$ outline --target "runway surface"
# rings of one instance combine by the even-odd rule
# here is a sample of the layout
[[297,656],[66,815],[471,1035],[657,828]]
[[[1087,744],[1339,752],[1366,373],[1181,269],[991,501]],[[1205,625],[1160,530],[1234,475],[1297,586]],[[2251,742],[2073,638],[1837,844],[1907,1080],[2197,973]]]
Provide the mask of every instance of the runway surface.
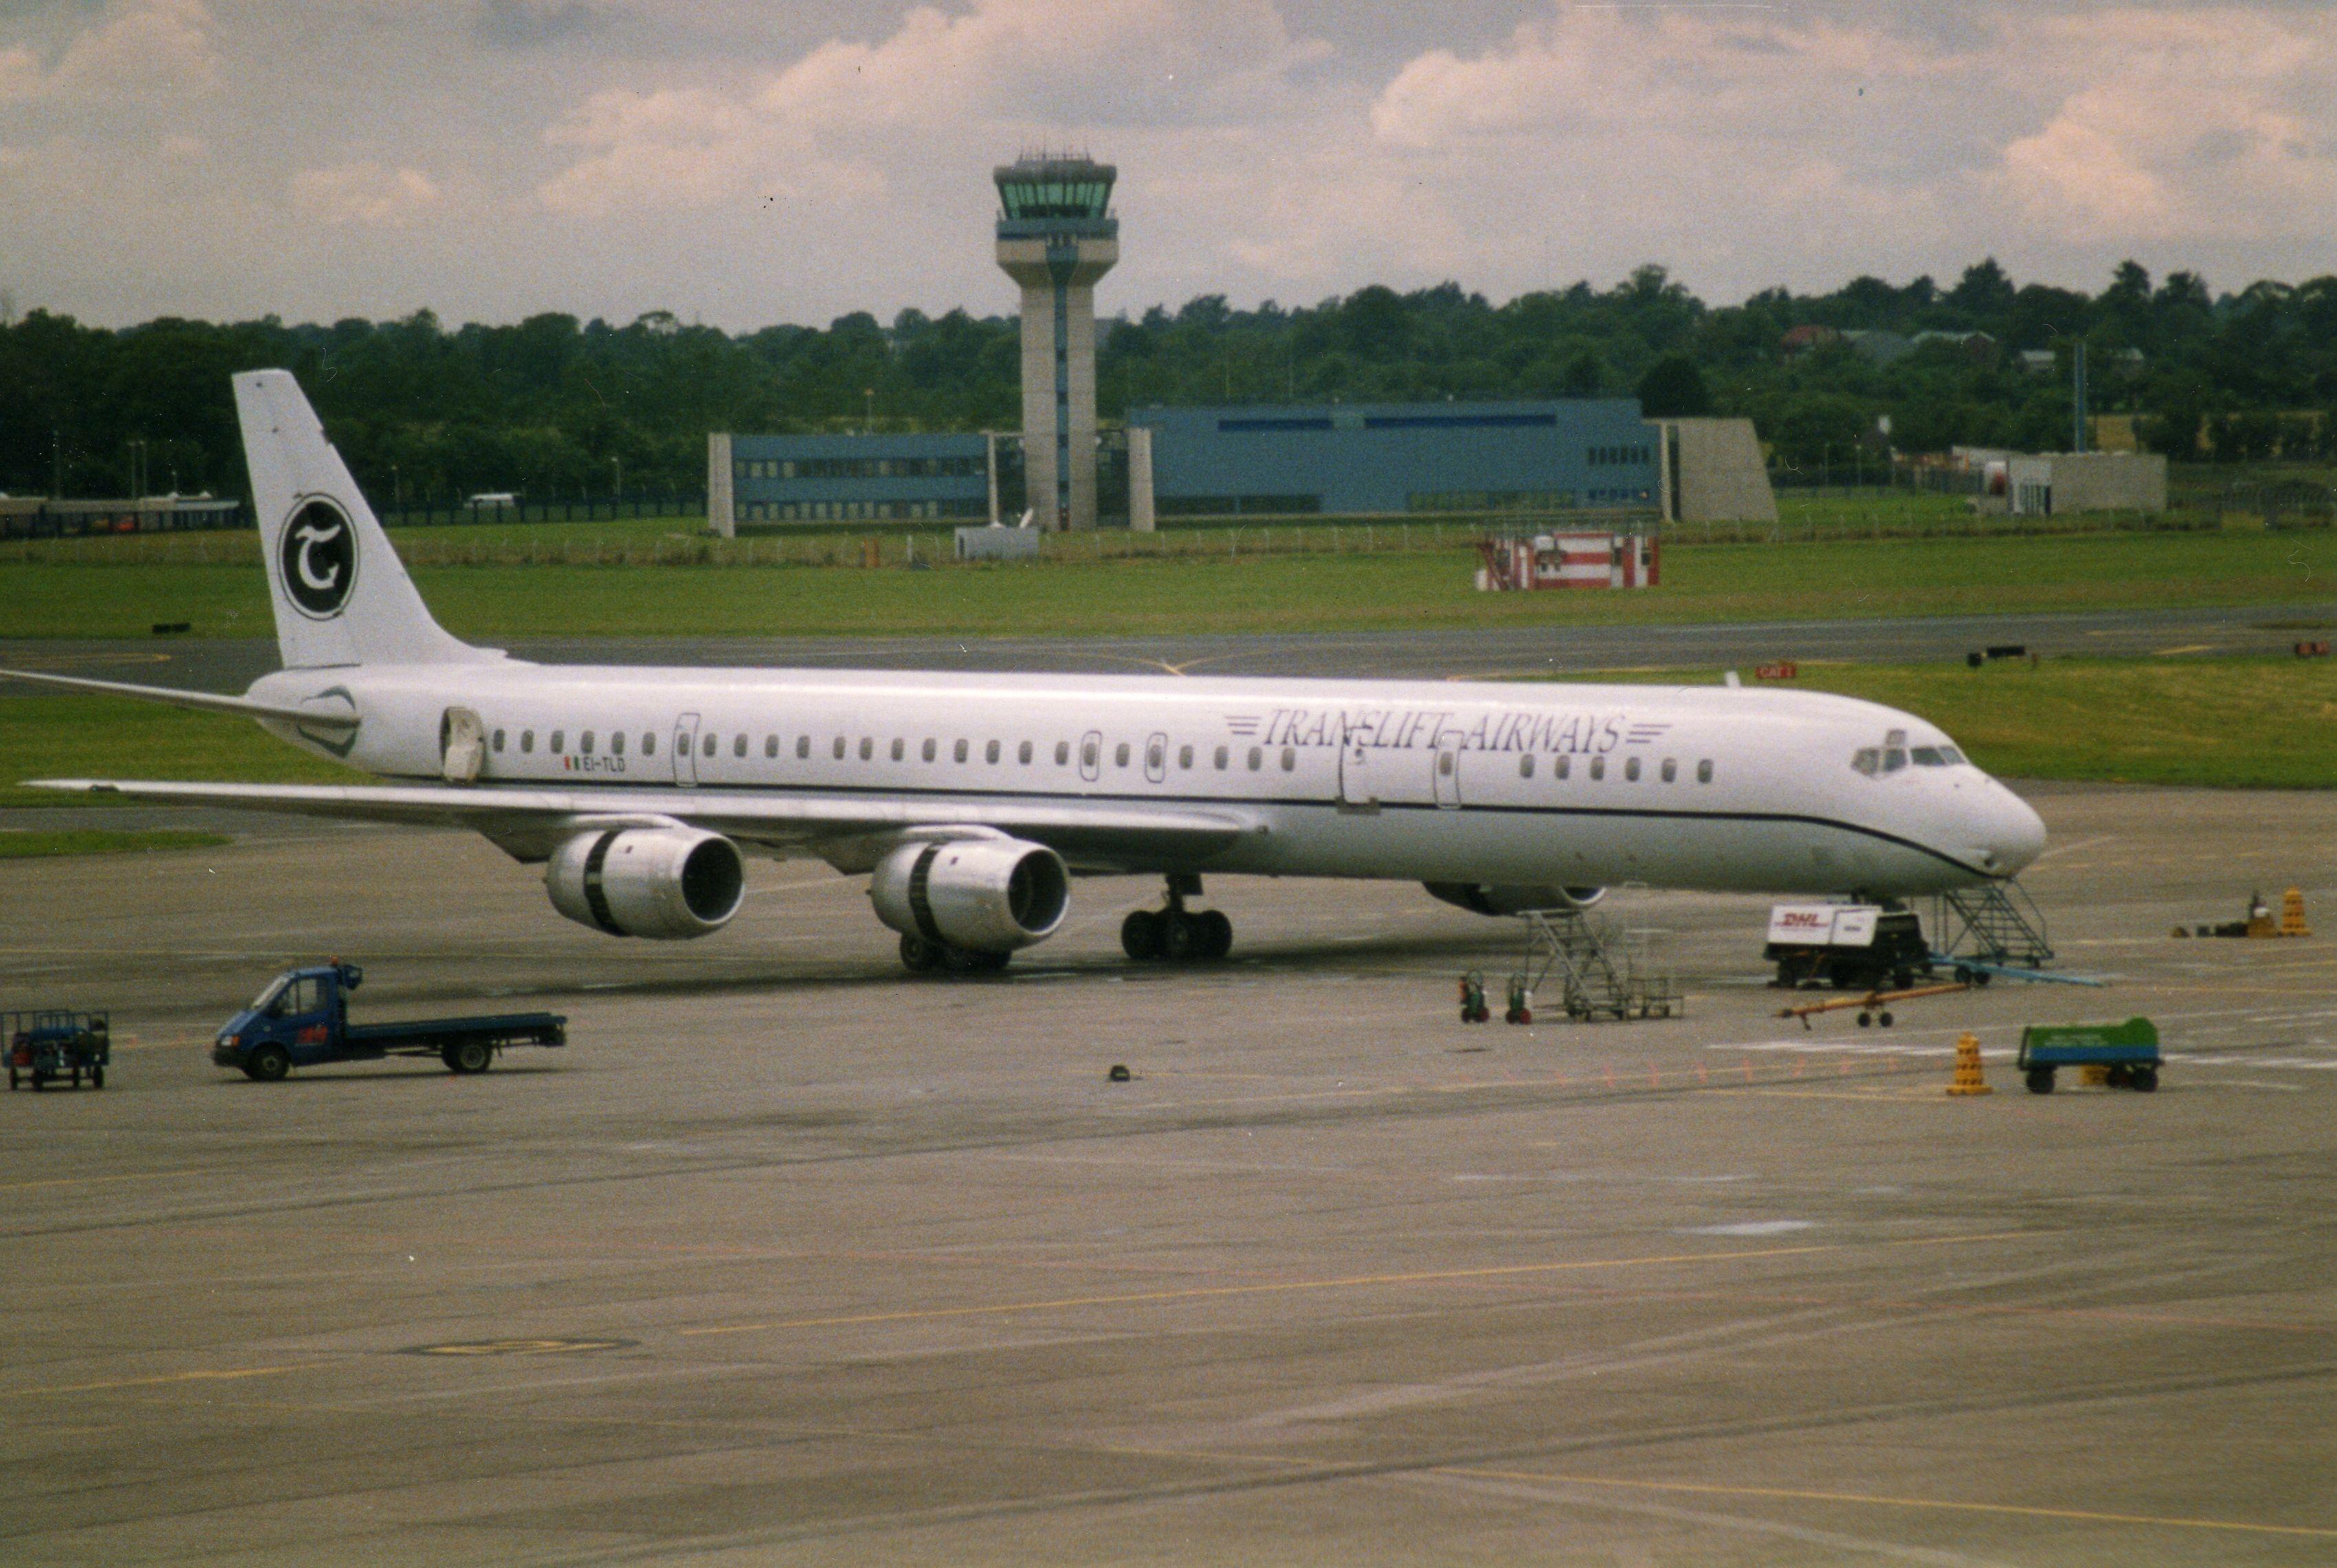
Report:
[[[1005,670],[1159,671],[1190,674],[1461,678],[1628,668],[1671,668],[1705,673],[1776,659],[1891,662],[1951,661],[1991,646],[2018,645],[2049,655],[2285,653],[2300,638],[2325,638],[2337,624],[2337,604],[2322,603],[2030,615],[1615,627],[1546,627],[1403,632],[1120,638],[697,638],[517,640],[511,650],[520,657],[557,663],[638,663]],[[279,665],[273,641],[259,639],[72,641],[34,639],[0,642],[0,666],[217,691],[238,691]],[[0,680],[0,696],[29,694],[34,687]]]
[[[0,1562],[46,1563],[1315,1563],[2309,1564],[2337,1559],[2337,969],[2329,941],[2174,941],[2172,925],[2234,918],[2248,891],[2302,883],[2316,920],[2337,917],[2325,797],[2062,788],[2038,794],[2055,846],[2028,877],[2070,968],[2117,978],[2108,990],[2006,986],[1906,1005],[1893,1030],[1780,1022],[1762,975],[1758,901],[1618,892],[1615,918],[1653,938],[1690,992],[1684,1020],[1464,1027],[1452,1007],[1459,970],[1510,969],[1509,931],[1399,887],[1211,881],[1237,927],[1237,962],[1211,970],[1133,969],[1116,956],[1117,919],[1155,891],[1134,881],[1082,881],[1067,930],[995,981],[906,980],[857,885],[815,867],[758,865],[734,928],[699,944],[615,943],[554,917],[533,872],[460,835],[370,832],[133,857],[0,863],[0,992],[6,1005],[111,1006],[120,1045],[106,1089],[0,1098]],[[571,1018],[571,1042],[464,1079],[419,1063],[318,1069],[265,1086],[209,1066],[210,1033],[282,962],[334,953],[365,963],[364,1017],[552,1007]],[[2005,1058],[2024,1023],[2138,1014],[2157,1018],[2171,1054],[2160,1093],[2021,1093]],[[1949,1099],[1949,1052],[1967,1027],[1987,1047],[1992,1096]]]

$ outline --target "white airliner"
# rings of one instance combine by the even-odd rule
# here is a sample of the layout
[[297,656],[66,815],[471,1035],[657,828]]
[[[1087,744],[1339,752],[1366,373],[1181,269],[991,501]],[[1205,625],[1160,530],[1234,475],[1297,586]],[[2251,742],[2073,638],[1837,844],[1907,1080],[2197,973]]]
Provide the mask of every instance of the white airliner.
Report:
[[1189,908],[1205,872],[1420,881],[1436,896],[1486,914],[1589,902],[1607,885],[1899,898],[2009,878],[2039,853],[2045,833],[2037,813],[1919,717],[1837,696],[1723,687],[540,666],[459,642],[435,623],[291,375],[267,370],[233,378],[284,666],[234,697],[51,676],[21,677],[249,716],[279,737],[389,781],[351,787],[60,780],[44,788],[474,830],[524,863],[541,863],[557,911],[614,936],[692,939],[721,929],[741,906],[744,854],[817,856],[846,873],[871,873],[870,899],[911,969],[995,968],[1061,927],[1077,873],[1162,875],[1166,902],[1129,915],[1121,937],[1132,959],[1222,958],[1232,931],[1223,912]]

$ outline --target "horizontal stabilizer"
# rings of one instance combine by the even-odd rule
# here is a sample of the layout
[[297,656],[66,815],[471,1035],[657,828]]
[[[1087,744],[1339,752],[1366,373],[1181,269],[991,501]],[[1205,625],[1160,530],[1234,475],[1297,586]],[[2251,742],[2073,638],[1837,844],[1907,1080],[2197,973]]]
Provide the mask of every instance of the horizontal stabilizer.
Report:
[[58,687],[157,702],[201,710],[295,722],[307,726],[329,729],[354,729],[361,723],[357,715],[347,710],[320,710],[260,702],[233,696],[1,668],[0,677]]

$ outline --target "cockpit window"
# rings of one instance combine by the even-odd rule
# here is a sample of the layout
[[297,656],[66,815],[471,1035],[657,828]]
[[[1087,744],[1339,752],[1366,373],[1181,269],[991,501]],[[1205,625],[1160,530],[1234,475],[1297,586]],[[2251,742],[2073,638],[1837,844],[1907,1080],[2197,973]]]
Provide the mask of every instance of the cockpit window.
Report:
[[1921,746],[1913,748],[1910,755],[1914,765],[1920,766],[1949,766],[1960,765],[1965,760],[1956,747],[1949,745]]
[[1903,747],[1884,747],[1882,756],[1882,771],[1886,774],[1902,770],[1908,765],[1908,753]]
[[1871,777],[1878,774],[1881,766],[1881,748],[1861,748],[1855,755],[1852,765],[1855,771]]

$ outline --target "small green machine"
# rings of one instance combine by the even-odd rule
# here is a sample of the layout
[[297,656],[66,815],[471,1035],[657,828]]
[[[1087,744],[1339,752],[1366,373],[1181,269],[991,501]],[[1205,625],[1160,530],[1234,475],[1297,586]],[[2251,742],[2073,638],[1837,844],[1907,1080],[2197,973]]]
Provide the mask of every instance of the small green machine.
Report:
[[2023,1030],[2017,1064],[2031,1094],[2053,1093],[2058,1067],[2102,1066],[2107,1086],[2147,1093],[2156,1091],[2161,1058],[2157,1032],[2149,1019],[2138,1016],[2120,1024],[2032,1026]]

